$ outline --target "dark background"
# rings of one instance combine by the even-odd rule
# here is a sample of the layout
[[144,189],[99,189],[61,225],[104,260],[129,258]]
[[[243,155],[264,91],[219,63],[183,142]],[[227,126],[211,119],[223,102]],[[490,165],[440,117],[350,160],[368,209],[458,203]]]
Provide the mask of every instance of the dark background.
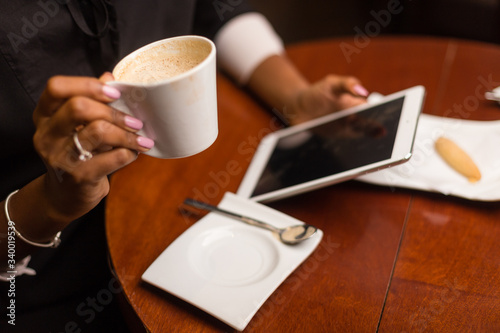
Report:
[[[367,23],[374,20],[372,13],[387,9],[391,1],[385,0],[249,0],[252,5],[267,16],[287,44],[301,41],[343,36],[356,35],[355,26],[364,31]],[[403,8],[400,14],[392,15],[389,24],[381,29],[380,34],[404,34],[442,36],[481,41],[500,44],[500,0],[391,0],[393,3],[397,1]]]

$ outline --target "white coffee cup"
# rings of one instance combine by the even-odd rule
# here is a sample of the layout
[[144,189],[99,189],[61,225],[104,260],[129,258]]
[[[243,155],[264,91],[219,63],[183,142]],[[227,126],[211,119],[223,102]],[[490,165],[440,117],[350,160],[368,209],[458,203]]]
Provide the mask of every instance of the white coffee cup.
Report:
[[198,36],[180,36],[151,43],[133,52],[121,60],[115,67],[113,71],[116,81],[107,83],[121,91],[121,97],[112,103],[113,107],[143,121],[145,127],[137,134],[145,136],[155,141],[155,146],[145,154],[160,158],[180,158],[196,154],[208,148],[215,140],[218,134],[216,78],[216,51],[214,43],[206,38]]

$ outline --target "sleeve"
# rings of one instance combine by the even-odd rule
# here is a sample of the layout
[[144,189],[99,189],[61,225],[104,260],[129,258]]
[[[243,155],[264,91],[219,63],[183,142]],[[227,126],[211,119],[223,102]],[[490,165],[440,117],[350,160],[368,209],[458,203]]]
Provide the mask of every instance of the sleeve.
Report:
[[253,11],[252,8],[245,0],[196,0],[193,27],[193,33],[205,36],[211,39],[213,39],[218,30],[236,16]]
[[247,13],[231,20],[219,30],[215,37],[215,42],[217,49],[217,56],[220,67],[236,80],[240,84],[245,84],[256,67],[265,59],[273,55],[284,54],[284,45],[282,40],[265,17],[258,13]]
[[239,83],[243,85],[247,82],[252,72],[263,60],[272,55],[285,53],[282,41],[266,18],[262,14],[255,12],[245,0],[198,0],[196,6],[193,33],[205,36],[214,40],[217,50],[219,67],[232,77]]

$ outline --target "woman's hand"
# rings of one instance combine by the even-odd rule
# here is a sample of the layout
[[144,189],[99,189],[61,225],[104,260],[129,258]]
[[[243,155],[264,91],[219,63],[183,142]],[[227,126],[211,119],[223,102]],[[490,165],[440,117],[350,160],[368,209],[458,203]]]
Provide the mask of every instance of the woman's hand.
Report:
[[367,91],[356,78],[348,76],[330,75],[315,83],[311,84],[304,77],[286,57],[275,55],[266,59],[254,70],[247,83],[248,87],[270,106],[279,112],[293,125],[333,112],[366,102]]
[[368,92],[360,83],[356,78],[348,76],[329,75],[321,80],[300,90],[291,100],[289,104],[289,110],[285,110],[285,115],[293,125],[325,115],[330,113],[357,105],[365,103]]
[[[62,224],[55,228],[61,230],[67,223],[83,215],[96,206],[109,190],[108,175],[135,160],[138,152],[145,152],[153,146],[153,141],[135,134],[142,126],[142,122],[107,105],[120,96],[119,90],[104,84],[113,77],[108,73],[99,79],[84,77],[54,77],[49,80],[36,108],[33,116],[36,127],[34,138],[34,146],[46,165],[48,170],[44,181],[51,219]],[[88,160],[81,160],[73,136],[75,132],[82,147],[94,156]]]

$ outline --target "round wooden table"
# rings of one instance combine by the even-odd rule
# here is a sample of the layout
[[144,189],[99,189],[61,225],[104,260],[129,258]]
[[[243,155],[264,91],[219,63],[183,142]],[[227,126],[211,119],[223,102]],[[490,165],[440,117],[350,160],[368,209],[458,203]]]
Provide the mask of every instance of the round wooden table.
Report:
[[[500,330],[500,204],[469,201],[439,194],[378,186],[351,181],[269,204],[274,208],[324,230],[324,238],[316,250],[266,301],[246,328],[246,332],[425,332],[491,332]],[[161,160],[142,155],[135,162],[112,176],[111,190],[107,200],[106,225],[111,260],[128,302],[146,329],[152,332],[233,332],[232,328],[191,305],[141,281],[141,276],[151,263],[178,237],[197,220],[179,213],[179,207],[186,197],[196,197],[217,205],[224,193],[236,191],[259,141],[264,135],[279,128],[278,122],[255,99],[219,74],[218,81],[220,134],[214,145],[196,156],[177,160]],[[376,37],[362,43],[354,38],[334,39],[294,45],[288,48],[289,57],[312,82],[330,73],[357,76],[369,90],[387,94],[420,84],[427,88],[424,113],[464,119],[491,120],[500,118],[500,106],[483,98],[485,91],[500,85],[500,46],[449,39],[410,37]]]

